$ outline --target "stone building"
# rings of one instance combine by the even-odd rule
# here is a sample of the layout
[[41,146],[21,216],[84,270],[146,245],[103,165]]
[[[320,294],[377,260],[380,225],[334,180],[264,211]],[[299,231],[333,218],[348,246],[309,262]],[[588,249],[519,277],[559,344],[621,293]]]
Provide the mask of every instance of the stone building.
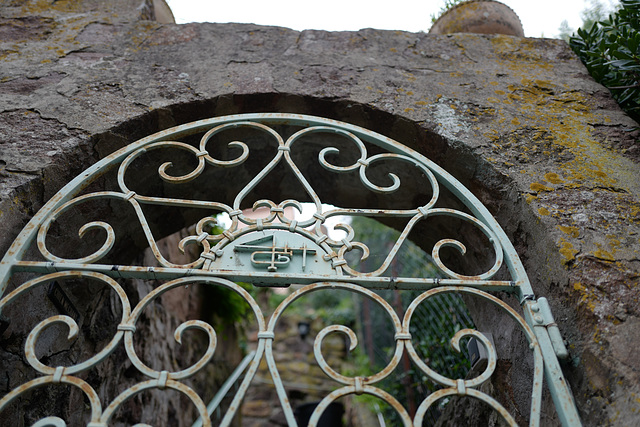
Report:
[[[562,365],[584,425],[634,425],[640,416],[640,359],[634,349],[640,338],[639,298],[640,160],[637,124],[623,113],[605,88],[596,83],[562,40],[469,34],[437,35],[366,29],[355,32],[293,31],[289,29],[240,24],[174,24],[155,21],[154,1],[3,0],[0,9],[0,252],[4,254],[23,227],[45,202],[87,167],[133,141],[163,129],[204,118],[248,112],[283,112],[315,115],[352,123],[395,139],[427,156],[455,176],[488,207],[517,249],[538,296],[547,296],[571,357]],[[474,312],[476,323],[492,333],[500,351],[512,352],[499,393],[517,409],[526,392],[517,381],[518,347],[491,312]],[[3,394],[17,386],[12,375],[4,375],[0,381]],[[544,408],[544,424],[558,422],[548,401]],[[5,355],[11,332],[17,325],[14,319],[2,337]],[[13,359],[4,358],[2,370],[13,370]],[[517,418],[517,422],[526,422],[526,414]]]

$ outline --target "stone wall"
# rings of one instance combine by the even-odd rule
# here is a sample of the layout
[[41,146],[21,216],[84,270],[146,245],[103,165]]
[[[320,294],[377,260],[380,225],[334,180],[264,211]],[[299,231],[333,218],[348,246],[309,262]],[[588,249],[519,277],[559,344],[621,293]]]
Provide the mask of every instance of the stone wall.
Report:
[[[448,170],[488,206],[516,246],[539,296],[548,297],[573,359],[564,367],[585,425],[632,425],[640,408],[640,360],[633,351],[640,338],[638,237],[640,208],[638,125],[622,113],[605,88],[595,83],[564,42],[557,40],[456,34],[448,36],[366,29],[356,32],[293,31],[288,29],[235,24],[160,24],[150,20],[152,4],[121,0],[104,5],[99,1],[5,0],[0,7],[0,220],[0,253],[4,253],[29,218],[63,185],[89,165],[118,148],[158,130],[205,117],[242,112],[276,111],[314,114],[361,125],[413,147]],[[493,318],[476,318],[500,337]]]

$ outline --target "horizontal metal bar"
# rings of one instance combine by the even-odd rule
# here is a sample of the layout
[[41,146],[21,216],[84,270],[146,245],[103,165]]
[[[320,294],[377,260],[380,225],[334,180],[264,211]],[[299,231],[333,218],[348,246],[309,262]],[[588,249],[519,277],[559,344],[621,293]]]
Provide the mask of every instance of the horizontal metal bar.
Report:
[[238,282],[260,283],[256,286],[263,286],[284,287],[279,284],[284,281],[290,284],[307,284],[325,281],[341,282],[357,284],[370,289],[424,290],[444,286],[463,286],[490,291],[496,291],[517,292],[517,286],[516,282],[491,280],[471,280],[428,278],[387,277],[371,276],[363,276],[295,274],[260,272],[245,272],[224,270],[183,269],[177,268],[155,267],[139,267],[116,265],[63,263],[24,261],[14,263],[13,272],[24,272],[47,273],[67,271],[89,271],[98,272],[114,278],[134,278],[168,280],[184,277],[200,276],[205,277],[219,277]]

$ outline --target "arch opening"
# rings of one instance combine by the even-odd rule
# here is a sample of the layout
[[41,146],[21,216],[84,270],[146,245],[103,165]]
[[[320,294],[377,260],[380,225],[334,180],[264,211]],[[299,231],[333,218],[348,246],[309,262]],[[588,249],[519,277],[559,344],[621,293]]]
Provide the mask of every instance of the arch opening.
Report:
[[[150,137],[106,158],[115,160],[114,169],[106,171],[97,164],[93,169],[98,181],[65,193],[43,215],[38,240],[40,260],[11,262],[10,271],[37,271],[42,275],[52,270],[81,268],[132,279],[141,270],[167,281],[191,274],[248,281],[261,285],[284,286],[299,282],[311,286],[326,281],[367,288],[428,289],[457,284],[479,290],[511,291],[522,299],[532,291],[516,254],[495,220],[470,193],[435,163],[390,139],[358,127],[319,118],[284,114],[257,114],[216,119],[176,128]],[[343,255],[354,247],[366,252],[351,235],[345,242],[332,241],[322,228],[325,216],[336,214],[372,217],[405,233],[391,248],[380,270],[363,274],[349,266]],[[442,277],[395,277],[385,275],[396,252],[408,235],[434,255]],[[157,240],[193,223],[197,231],[181,241],[183,247],[191,245],[201,248],[199,260],[182,265],[171,261],[157,245]],[[300,254],[311,262],[328,264],[329,273],[297,273],[283,278],[268,273],[283,272]],[[302,225],[283,211],[296,202],[313,202],[319,207],[313,219]],[[60,230],[79,230],[95,244],[90,248],[68,238],[46,240],[56,219]],[[124,268],[134,255],[149,244],[160,267],[142,265]],[[228,212],[235,223],[227,234],[217,235],[211,229],[219,212]],[[217,265],[218,260],[240,258],[245,251],[255,251],[229,274],[229,264]],[[267,215],[255,219],[243,212],[259,205],[270,209]],[[293,234],[302,237],[283,247],[277,241]],[[270,341],[268,326],[260,327],[261,339],[265,346]],[[322,210],[320,201],[343,207],[337,212]],[[80,207],[69,219],[62,219],[67,208]],[[446,234],[465,235],[466,241],[443,238]],[[203,137],[202,132],[220,136],[222,143]],[[55,253],[71,248],[70,258],[63,258]],[[132,332],[127,325],[119,330],[125,337]],[[147,167],[157,174],[138,173]],[[401,323],[396,324],[398,335],[403,336]],[[332,173],[345,177],[340,180],[332,179]],[[540,399],[534,396],[533,412]],[[187,191],[182,184],[195,184]],[[156,155],[167,148],[170,154]],[[227,170],[236,172],[230,180]],[[286,406],[284,395],[280,394],[281,403]],[[116,219],[105,222],[105,215]],[[406,336],[397,341],[405,345]],[[483,245],[485,250],[472,251]],[[175,164],[169,167],[167,157]],[[265,234],[264,228],[275,230]]]

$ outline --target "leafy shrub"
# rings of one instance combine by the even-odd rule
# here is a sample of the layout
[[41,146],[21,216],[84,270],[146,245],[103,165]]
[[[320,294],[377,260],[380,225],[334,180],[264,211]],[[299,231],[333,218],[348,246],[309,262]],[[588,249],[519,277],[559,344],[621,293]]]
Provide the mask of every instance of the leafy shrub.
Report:
[[438,18],[448,11],[450,9],[467,0],[445,0],[444,5],[442,6],[437,14],[432,14],[431,17],[432,24],[436,22]]
[[640,123],[640,0],[621,0],[621,8],[609,16],[608,20],[595,23],[589,30],[579,29],[576,36],[570,38],[570,46],[583,62],[594,79],[608,88],[621,107],[636,121]]

